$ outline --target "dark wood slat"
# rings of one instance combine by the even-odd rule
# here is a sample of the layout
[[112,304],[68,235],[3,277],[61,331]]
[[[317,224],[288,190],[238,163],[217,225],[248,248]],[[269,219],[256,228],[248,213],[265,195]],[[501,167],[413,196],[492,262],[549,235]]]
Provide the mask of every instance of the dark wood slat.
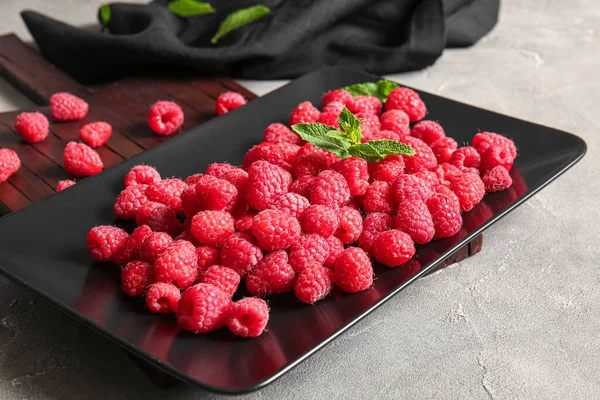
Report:
[[27,198],[33,202],[40,200],[50,195],[55,193],[55,190],[53,189],[38,176],[31,171],[26,165],[22,164],[19,170],[9,178],[9,182],[22,192]]
[[[204,93],[213,99],[216,100],[221,93],[232,90],[216,81],[203,79],[196,79],[192,78],[188,81],[190,86],[199,91]],[[253,93],[252,99],[256,97]]]
[[9,209],[13,211],[19,210],[31,204],[31,200],[29,200],[26,196],[13,186],[10,181],[5,181],[7,182],[0,183],[0,198],[3,204]]
[[91,92],[71,78],[65,73],[48,62],[32,47],[26,44],[13,34],[0,36],[0,75],[6,78],[8,82],[12,84],[33,101],[40,105],[47,104],[51,94],[62,91],[70,92],[86,99],[91,97]]

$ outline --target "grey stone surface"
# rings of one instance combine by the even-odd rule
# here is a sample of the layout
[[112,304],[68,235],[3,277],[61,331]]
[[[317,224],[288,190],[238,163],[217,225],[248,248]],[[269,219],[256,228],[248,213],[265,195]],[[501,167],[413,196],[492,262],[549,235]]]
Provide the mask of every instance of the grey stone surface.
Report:
[[[600,3],[596,1],[504,0],[499,26],[473,49],[447,51],[433,67],[419,72],[391,76],[396,80],[458,100],[582,135],[589,145],[588,155],[580,164],[488,231],[481,254],[420,280],[328,346],[268,388],[243,398],[377,398],[586,399],[597,398],[600,391],[600,282],[598,238],[600,185],[597,179],[600,84],[600,43],[597,30],[600,26]],[[220,398],[184,385],[165,391],[156,388],[116,346],[10,283],[0,279],[0,399],[117,399],[158,398],[166,399]],[[16,14],[22,7],[35,7],[74,23],[91,23],[98,1],[31,0],[16,2],[0,1],[0,31],[16,31],[23,37],[28,38]],[[2,110],[21,105],[23,101],[0,85]],[[284,82],[243,82],[257,93],[266,93]]]

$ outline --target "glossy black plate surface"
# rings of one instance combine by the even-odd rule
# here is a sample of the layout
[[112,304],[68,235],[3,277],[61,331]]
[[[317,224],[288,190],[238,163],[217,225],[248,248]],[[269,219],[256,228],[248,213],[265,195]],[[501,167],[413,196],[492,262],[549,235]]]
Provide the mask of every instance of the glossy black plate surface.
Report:
[[355,295],[347,295],[337,291],[329,298],[312,306],[300,304],[291,295],[275,297],[270,301],[271,317],[267,332],[252,341],[234,337],[225,330],[204,336],[196,336],[179,331],[173,317],[153,315],[145,310],[140,300],[128,298],[120,292],[118,270],[113,265],[94,263],[86,250],[86,233],[92,226],[113,223],[112,203],[122,187],[122,177],[133,165],[144,163],[156,166],[163,176],[187,176],[203,170],[209,163],[227,161],[240,164],[247,149],[261,140],[264,128],[273,121],[286,122],[291,111],[299,102],[309,100],[318,105],[323,92],[354,83],[377,80],[375,76],[341,68],[326,68],[304,76],[284,87],[224,116],[215,119],[60,193],[0,219],[0,273],[49,301],[70,315],[95,329],[142,358],[183,380],[211,391],[227,393],[240,393],[258,389],[270,383],[319,349],[451,254],[575,164],[585,153],[587,147],[581,139],[571,134],[484,110],[426,93],[420,93],[429,110],[428,119],[438,120],[458,143],[468,142],[477,131],[486,130],[502,133],[514,139],[520,153],[511,172],[515,184],[509,190],[486,196],[483,202],[464,216],[464,227],[455,237],[419,247],[416,258],[403,267],[392,269],[377,266],[375,287]]

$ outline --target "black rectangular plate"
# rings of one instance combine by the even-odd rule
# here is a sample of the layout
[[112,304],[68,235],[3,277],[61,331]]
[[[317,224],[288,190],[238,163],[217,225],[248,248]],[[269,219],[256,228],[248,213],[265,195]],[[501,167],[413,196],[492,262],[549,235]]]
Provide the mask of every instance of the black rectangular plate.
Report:
[[240,393],[256,390],[272,382],[332,340],[415,280],[434,268],[450,255],[552,181],[581,159],[587,149],[584,141],[571,134],[488,111],[419,91],[428,108],[428,119],[439,121],[449,135],[461,143],[468,142],[478,130],[494,131],[513,138],[519,150],[519,155],[511,172],[514,184],[509,190],[486,196],[483,202],[464,216],[464,226],[455,237],[420,246],[416,257],[404,266],[393,269],[375,266],[377,278],[372,289],[351,296],[335,290],[331,297],[312,306],[301,304],[290,294],[270,299],[271,314],[267,332],[252,341],[236,338],[225,330],[201,336],[180,332],[172,316],[157,316],[145,311],[141,300],[125,297],[120,291],[118,270],[113,265],[94,263],[86,250],[86,233],[92,226],[115,223],[111,205],[122,187],[123,177],[132,166],[142,163],[153,165],[165,176],[184,177],[203,170],[209,163],[227,161],[239,165],[247,150],[261,140],[264,128],[271,122],[287,122],[290,113],[297,104],[307,99],[319,105],[322,94],[329,90],[378,78],[365,73],[339,68],[325,68],[299,78],[282,88],[228,114],[212,120],[64,191],[0,219],[0,273],[42,297],[70,315],[105,335],[136,355],[180,379],[208,390],[223,393]]

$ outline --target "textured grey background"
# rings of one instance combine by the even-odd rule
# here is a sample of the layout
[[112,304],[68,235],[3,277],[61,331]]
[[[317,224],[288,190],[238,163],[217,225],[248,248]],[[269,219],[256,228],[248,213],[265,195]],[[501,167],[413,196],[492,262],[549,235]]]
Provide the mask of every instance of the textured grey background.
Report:
[[[598,239],[600,185],[597,179],[600,84],[600,3],[596,0],[563,1],[551,0],[503,0],[500,24],[473,49],[447,51],[437,64],[425,71],[391,76],[398,81],[441,95],[579,134],[588,142],[589,153],[580,164],[487,232],[482,254],[419,281],[286,376],[264,390],[243,398],[378,398],[585,399],[598,398],[600,391],[600,283]],[[116,399],[157,398],[168,399],[219,398],[184,385],[165,391],[157,389],[116,346],[8,282],[0,279],[0,399]],[[26,0],[17,2],[1,1],[0,6],[0,31],[16,31],[22,38],[30,38],[16,13],[24,7],[35,8],[76,24],[92,23],[99,1]],[[4,84],[0,84],[0,109],[16,108],[28,103]],[[271,90],[284,82],[242,82],[260,95]]]

